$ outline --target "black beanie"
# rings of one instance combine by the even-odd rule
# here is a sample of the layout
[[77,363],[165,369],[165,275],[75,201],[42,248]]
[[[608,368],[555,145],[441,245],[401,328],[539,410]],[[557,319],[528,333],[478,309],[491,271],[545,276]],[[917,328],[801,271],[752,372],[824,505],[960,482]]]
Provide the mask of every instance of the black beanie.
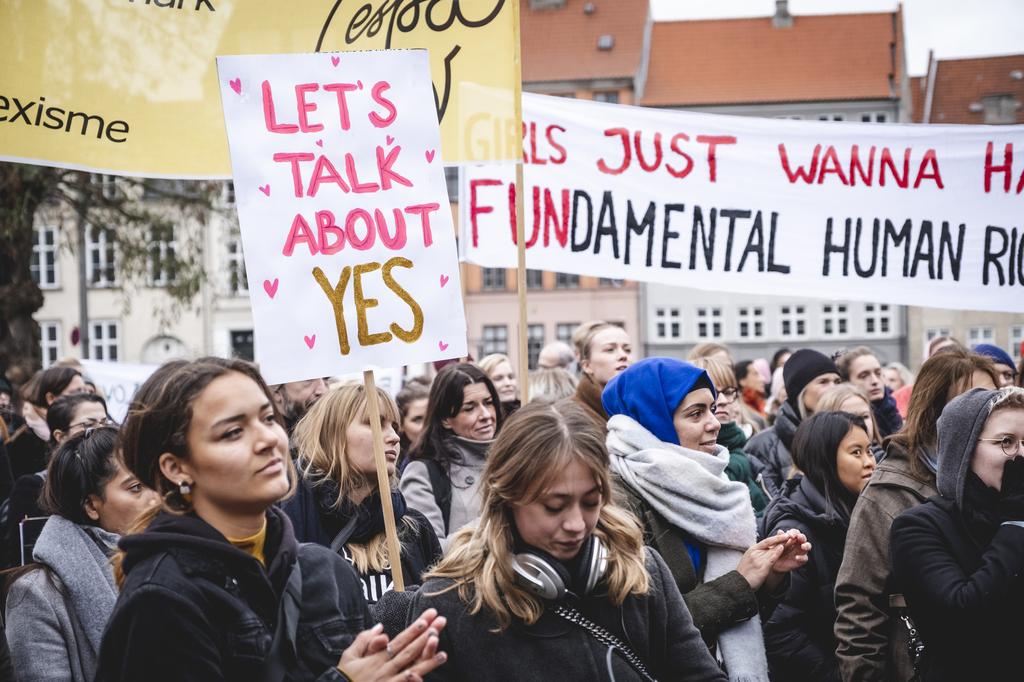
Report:
[[800,414],[798,403],[799,396],[806,386],[819,376],[830,373],[840,374],[838,367],[830,358],[813,349],[801,349],[793,353],[786,362],[783,369],[783,377],[787,395],[787,401],[796,413]]

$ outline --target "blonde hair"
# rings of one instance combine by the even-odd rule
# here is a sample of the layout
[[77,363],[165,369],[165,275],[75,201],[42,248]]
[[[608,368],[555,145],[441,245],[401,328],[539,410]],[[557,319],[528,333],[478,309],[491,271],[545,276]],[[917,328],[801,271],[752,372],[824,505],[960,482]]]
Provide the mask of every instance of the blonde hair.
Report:
[[611,503],[612,489],[603,431],[593,423],[582,407],[569,400],[556,404],[532,403],[520,409],[507,422],[489,453],[482,481],[483,498],[481,515],[476,526],[464,528],[453,536],[446,555],[428,576],[452,579],[455,584],[445,590],[455,589],[472,614],[485,610],[497,619],[498,631],[505,630],[515,617],[529,624],[535,623],[544,610],[541,600],[516,584],[512,568],[512,556],[514,552],[513,507],[536,501],[573,462],[582,463],[598,483],[602,497],[602,505],[594,532],[609,551],[608,566],[604,581],[611,603],[621,605],[628,595],[645,595],[649,589],[649,577],[646,570],[642,531],[636,518]]
[[507,355],[499,353],[494,353],[486,356],[476,363],[490,378],[492,372],[503,362],[507,363],[511,366],[511,361]]
[[[346,431],[351,424],[366,417],[367,400],[364,386],[359,383],[335,388],[322,396],[296,425],[293,436],[294,443],[299,453],[299,466],[302,476],[309,485],[315,488],[331,484],[337,488],[337,496],[331,505],[331,509],[340,509],[358,491],[377,488],[377,477],[353,469],[348,455]],[[347,543],[346,547],[358,572],[363,574],[373,571],[380,572],[390,568],[385,534],[381,533],[363,544]],[[388,393],[378,387],[376,393],[382,418],[393,423],[397,432],[400,418],[397,406]],[[415,523],[406,515],[402,522],[411,529],[415,529]],[[393,474],[390,481],[392,490],[397,487],[397,479]]]
[[576,390],[578,382],[577,378],[564,368],[559,367],[555,368],[544,368],[536,370],[529,375],[529,401],[542,399],[552,402],[572,396]]
[[709,358],[719,353],[725,353],[730,359],[730,365],[732,361],[732,355],[726,345],[713,342],[705,342],[696,345],[692,348],[687,357],[687,361],[693,364],[699,359]]
[[851,398],[857,398],[863,401],[868,408],[868,420],[871,424],[873,440],[880,445],[880,434],[871,402],[868,396],[862,389],[849,383],[841,383],[826,390],[819,400],[816,412],[837,411],[843,411],[840,406]]
[[997,389],[998,394],[991,403],[990,414],[999,410],[1006,409],[1024,409],[1024,388],[1020,387],[1010,386]]
[[601,320],[595,320],[580,324],[573,333],[571,337],[571,343],[574,349],[578,361],[588,360],[590,356],[590,346],[597,333],[604,330],[615,326],[608,322]]
[[725,388],[731,387],[738,388],[738,384],[731,365],[717,358],[708,356],[702,356],[690,360],[691,364],[702,369],[706,370],[716,390],[720,391]]

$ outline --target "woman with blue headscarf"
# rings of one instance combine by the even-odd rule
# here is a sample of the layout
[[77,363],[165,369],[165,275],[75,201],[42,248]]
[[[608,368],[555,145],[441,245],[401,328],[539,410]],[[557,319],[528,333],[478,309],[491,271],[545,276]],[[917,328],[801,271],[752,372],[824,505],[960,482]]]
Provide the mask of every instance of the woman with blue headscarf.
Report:
[[783,593],[785,573],[805,563],[810,546],[803,535],[793,530],[756,543],[755,519],[746,485],[730,481],[724,473],[729,461],[729,451],[716,443],[720,425],[714,415],[717,393],[705,370],[673,358],[649,358],[633,365],[606,384],[601,400],[608,415],[608,447],[620,502],[634,510],[644,526],[646,542],[663,556],[707,644],[716,650],[731,680],[768,681],[768,672],[759,618],[759,592],[765,595],[764,604],[771,603],[770,596]]

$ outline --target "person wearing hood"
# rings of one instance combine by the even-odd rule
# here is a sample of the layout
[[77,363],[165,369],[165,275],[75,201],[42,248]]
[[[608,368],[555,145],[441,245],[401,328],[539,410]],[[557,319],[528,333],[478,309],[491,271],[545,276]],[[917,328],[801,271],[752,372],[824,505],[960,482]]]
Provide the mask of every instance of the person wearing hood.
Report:
[[144,486],[118,462],[115,452],[117,430],[107,426],[66,438],[50,460],[41,505],[50,516],[33,548],[33,563],[15,572],[5,605],[6,633],[16,677],[20,682],[62,681],[91,682],[94,678],[103,631],[118,595],[109,561],[119,538],[139,515],[159,502],[155,493]]
[[791,477],[793,472],[791,450],[794,435],[801,421],[815,412],[818,401],[824,392],[841,381],[839,370],[833,361],[818,351],[804,348],[797,351],[790,356],[783,367],[783,378],[787,397],[785,402],[781,404],[773,426],[753,436],[748,442],[745,450],[760,468],[765,486],[770,496],[774,497],[780,493],[784,481]]
[[501,427],[504,417],[496,389],[486,374],[475,364],[460,363],[445,366],[435,378],[431,386],[424,429],[410,453],[410,461],[402,473],[400,487],[408,505],[422,513],[429,521],[443,548],[447,545],[448,537],[460,528],[479,518],[481,497],[480,483],[488,451]]
[[865,346],[859,346],[840,355],[836,362],[843,380],[862,390],[869,398],[880,437],[883,439],[898,431],[904,424],[891,390],[884,381],[882,365],[872,350]]
[[943,409],[952,398],[973,387],[995,388],[995,373],[990,360],[957,347],[951,347],[927,360],[922,367],[915,384],[904,428],[888,440],[885,457],[859,498],[851,516],[843,560],[836,581],[835,597],[837,613],[835,630],[841,674],[844,680],[879,682],[895,679],[909,680],[913,673],[907,650],[908,630],[892,611],[889,554],[890,533],[893,521],[899,514],[936,494],[935,475],[938,465],[936,424]]
[[1000,347],[990,344],[977,344],[972,349],[972,351],[989,358],[994,363],[999,381],[997,387],[1001,387],[1014,386],[1017,378],[1017,370],[1013,360],[1007,352]]
[[728,450],[716,442],[720,426],[715,416],[717,393],[707,373],[691,364],[671,358],[649,358],[636,363],[610,381],[603,394],[603,404],[609,415],[607,443],[620,503],[634,511],[644,527],[645,542],[662,554],[705,642],[717,650],[731,680],[768,680],[767,668],[758,607],[771,605],[771,598],[783,588],[786,573],[805,563],[810,546],[797,530],[756,542],[755,518],[747,485],[729,480],[724,471],[730,462]]
[[809,562],[791,572],[787,591],[765,625],[765,642],[772,678],[792,682],[839,682],[833,627],[835,619],[834,585],[841,561],[851,512],[859,495],[876,467],[865,422],[859,417],[845,412],[820,411],[802,422],[794,437],[793,454],[802,476],[786,481],[782,494],[770,502],[763,519],[764,536],[770,536],[779,530],[795,528],[801,531],[812,545]]
[[1021,614],[1024,609],[1024,397],[1024,388],[1007,387],[995,390],[975,389],[954,399],[944,409],[938,423],[939,462],[937,481],[939,495],[901,514],[893,522],[890,545],[894,586],[901,591],[925,647],[918,666],[921,681],[1018,679],[1020,673]]
[[194,361],[177,360],[162,365],[143,383],[132,400],[119,442],[125,465],[143,483],[160,494],[163,503],[140,518],[115,557],[115,577],[122,588],[102,638],[96,682],[256,680],[389,680],[407,672],[415,679],[440,665],[445,657],[435,649],[444,622],[431,612],[390,641],[372,621],[358,578],[347,561],[323,546],[297,543],[288,517],[273,505],[288,494],[296,480],[287,437],[271,394],[255,366],[242,360],[207,357]]
[[[294,439],[301,455],[298,463],[301,473],[296,495],[286,501],[282,507],[292,521],[296,538],[300,542],[315,542],[341,554],[353,567],[359,575],[367,602],[372,605],[393,588],[390,571],[391,561],[385,535],[385,522],[376,472],[372,430],[368,414],[365,388],[361,385],[349,385],[328,391],[295,427]],[[422,573],[440,558],[441,550],[431,525],[421,513],[407,507],[404,497],[397,489],[391,489],[390,496],[400,543],[401,565],[406,585],[420,585]],[[376,388],[384,451],[393,488],[397,488],[395,473],[400,441],[397,431],[400,411],[384,389]]]

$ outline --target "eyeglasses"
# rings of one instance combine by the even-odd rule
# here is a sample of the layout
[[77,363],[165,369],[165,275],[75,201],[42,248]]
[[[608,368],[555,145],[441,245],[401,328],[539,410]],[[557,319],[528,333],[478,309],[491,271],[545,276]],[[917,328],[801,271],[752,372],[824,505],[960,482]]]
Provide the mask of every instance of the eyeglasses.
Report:
[[91,418],[78,422],[69,425],[68,430],[69,432],[75,429],[81,429],[88,430],[105,426],[115,426],[117,423],[108,417],[104,418]]
[[979,438],[978,441],[981,442],[998,443],[1000,446],[1005,456],[1012,459],[1018,456],[1024,446],[1024,439],[1020,439],[1010,436],[1004,436],[1000,438]]
[[739,392],[735,387],[729,387],[718,391],[718,402],[732,403],[738,398]]

